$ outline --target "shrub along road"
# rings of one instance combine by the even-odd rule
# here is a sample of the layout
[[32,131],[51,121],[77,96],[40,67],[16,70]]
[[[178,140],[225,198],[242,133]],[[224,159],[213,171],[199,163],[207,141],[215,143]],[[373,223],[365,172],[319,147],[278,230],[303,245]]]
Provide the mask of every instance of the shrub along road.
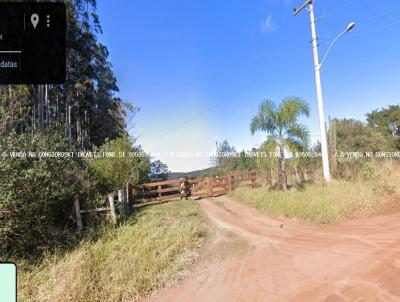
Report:
[[149,301],[189,301],[193,302],[232,301],[385,301],[400,301],[400,197],[393,197],[392,202],[388,202],[384,210],[371,216],[334,225],[318,225],[287,219],[273,219],[244,204],[233,201],[226,197],[219,197],[217,203],[211,199],[199,201],[200,206],[212,222],[222,229],[227,229],[245,238],[251,247],[246,254],[242,255],[221,263],[204,263],[196,268],[192,275],[185,280],[176,288],[163,290]]

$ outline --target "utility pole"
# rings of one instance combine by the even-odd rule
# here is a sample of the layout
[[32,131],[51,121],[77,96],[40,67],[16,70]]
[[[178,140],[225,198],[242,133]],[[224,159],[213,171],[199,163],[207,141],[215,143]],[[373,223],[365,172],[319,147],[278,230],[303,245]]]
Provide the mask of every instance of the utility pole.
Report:
[[326,134],[325,119],[323,105],[323,98],[321,85],[320,70],[321,66],[319,62],[318,47],[316,31],[314,11],[313,0],[306,0],[301,7],[295,9],[293,15],[296,15],[308,5],[310,16],[313,52],[315,72],[316,86],[317,94],[317,98],[319,117],[320,136],[321,144],[322,157],[323,171],[323,176],[328,183],[331,179],[329,167],[329,163],[327,141]]

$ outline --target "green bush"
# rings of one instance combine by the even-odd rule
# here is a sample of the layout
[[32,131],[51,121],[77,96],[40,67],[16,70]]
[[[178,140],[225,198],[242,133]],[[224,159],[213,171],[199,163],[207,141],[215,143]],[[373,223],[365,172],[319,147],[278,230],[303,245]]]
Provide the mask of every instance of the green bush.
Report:
[[63,139],[61,133],[53,129],[39,133],[34,136],[28,133],[20,135],[14,133],[0,137],[0,249],[0,255],[36,255],[62,242],[71,242],[71,238],[65,239],[73,234],[67,230],[73,223],[72,209],[73,205],[73,196],[80,191],[83,177],[82,166],[77,158],[53,158],[21,157],[17,158],[10,156],[10,152],[72,151]]
[[127,136],[126,136],[113,140],[107,141],[101,146],[94,150],[100,155],[106,152],[115,152],[114,156],[110,157],[100,156],[89,161],[90,171],[92,174],[92,178],[97,180],[98,184],[102,186],[102,192],[107,193],[123,188],[129,179],[134,184],[145,182],[149,180],[148,176],[150,169],[150,159],[148,155],[143,152],[139,147],[135,147],[133,141]]
[[367,164],[364,164],[361,169],[360,176],[361,180],[366,181],[370,181],[374,180],[377,176],[377,175],[374,168]]

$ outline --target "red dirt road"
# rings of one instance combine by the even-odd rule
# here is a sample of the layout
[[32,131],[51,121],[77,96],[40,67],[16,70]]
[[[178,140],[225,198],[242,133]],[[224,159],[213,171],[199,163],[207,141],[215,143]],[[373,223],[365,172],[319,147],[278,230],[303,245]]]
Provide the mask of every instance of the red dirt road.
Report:
[[224,203],[224,207],[219,207],[210,200],[200,200],[199,204],[211,221],[221,228],[225,228],[245,238],[251,247],[247,253],[221,263],[200,264],[195,271],[175,288],[163,290],[149,301],[188,302],[287,301],[400,301],[400,206],[394,205],[379,214],[338,225],[321,226],[288,220],[272,219],[245,205],[231,200],[226,197],[219,197]]

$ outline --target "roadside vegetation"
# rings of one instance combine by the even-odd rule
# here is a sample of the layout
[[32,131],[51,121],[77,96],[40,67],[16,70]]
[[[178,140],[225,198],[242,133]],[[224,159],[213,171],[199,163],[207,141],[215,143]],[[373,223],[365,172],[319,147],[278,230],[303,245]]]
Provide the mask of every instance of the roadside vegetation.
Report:
[[[136,209],[129,218],[116,229],[110,226],[103,214],[84,214],[84,234],[78,234],[73,207],[75,195],[79,197],[81,209],[90,209],[107,206],[107,194],[126,187],[128,180],[134,186],[144,182],[166,180],[169,173],[167,165],[150,157],[130,135],[138,108],[132,103],[117,96],[118,86],[109,60],[107,47],[98,41],[98,35],[102,32],[94,0],[66,1],[67,13],[67,77],[64,85],[3,85],[0,89],[0,260],[16,262],[19,270],[20,301],[127,301],[151,292],[167,283],[180,278],[197,255],[197,251],[204,239],[203,222],[196,204],[183,201],[148,206]],[[395,164],[389,169],[384,162],[373,163],[365,158],[335,158],[336,154],[349,151],[354,152],[400,151],[400,106],[397,105],[367,113],[367,123],[350,119],[334,119],[329,124],[328,134],[332,173],[336,180],[325,186],[320,180],[320,157],[294,157],[295,152],[319,153],[320,145],[310,145],[308,128],[298,120],[309,115],[309,105],[299,97],[289,97],[277,105],[270,101],[263,101],[250,124],[249,135],[259,131],[265,133],[265,140],[257,149],[238,151],[225,140],[217,144],[217,152],[225,155],[212,158],[212,168],[202,176],[224,175],[235,170],[256,170],[260,187],[254,190],[238,189],[231,195],[270,214],[296,217],[319,223],[330,223],[377,210],[386,196],[396,191],[399,169]],[[86,153],[87,157],[74,156],[66,158],[27,156],[43,152]],[[263,152],[277,154],[270,157],[247,156],[249,152]],[[115,153],[114,157],[92,155]]]
[[398,164],[391,162],[380,165],[376,165],[374,169],[371,165],[365,165],[360,174],[357,178],[350,180],[336,179],[327,184],[320,182],[302,184],[292,187],[289,191],[273,190],[261,187],[255,189],[245,188],[239,188],[232,192],[231,196],[236,199],[252,206],[269,215],[280,217],[287,217],[300,219],[315,223],[325,224],[341,222],[345,220],[369,214],[378,211],[383,207],[389,196],[400,191],[400,170]]
[[[294,97],[284,99],[278,106],[269,100],[261,102],[257,113],[250,124],[251,133],[261,131],[266,133],[266,138],[259,148],[239,153],[226,141],[219,145],[219,152],[237,153],[235,157],[214,159],[214,170],[226,173],[239,169],[256,169],[259,187],[253,190],[248,188],[238,188],[230,195],[271,215],[297,218],[317,223],[336,223],[351,218],[377,211],[382,207],[387,197],[400,189],[400,166],[398,157],[388,158],[377,158],[374,154],[384,152],[395,154],[399,151],[400,123],[400,106],[391,106],[366,114],[367,122],[350,119],[329,119],[327,132],[331,174],[334,178],[331,183],[326,184],[321,177],[321,159],[318,155],[321,150],[319,143],[311,146],[307,128],[296,121],[301,115],[308,116],[308,105],[304,100]],[[245,156],[253,152],[263,152],[271,156],[261,157]]]
[[56,301],[60,302],[75,301],[135,301],[141,296],[148,294],[166,284],[170,284],[180,279],[187,274],[191,263],[198,258],[198,251],[205,239],[206,234],[204,226],[204,222],[197,204],[191,201],[176,201],[167,203],[147,205],[137,209],[135,215],[122,226],[116,229],[104,229],[101,234],[96,235],[96,239],[82,241],[72,252],[48,255],[43,260],[40,265],[27,267],[19,271],[19,300],[24,301]]
[[[81,208],[88,209],[107,206],[107,195],[119,189],[125,188],[128,180],[134,185],[153,180],[167,179],[168,175],[168,167],[161,162],[153,159],[141,149],[133,137],[128,136],[128,123],[132,123],[139,109],[130,102],[117,97],[118,87],[108,56],[108,49],[98,41],[98,36],[101,32],[101,25],[96,12],[96,0],[75,0],[66,2],[67,16],[67,35],[66,39],[67,63],[66,83],[61,85],[3,85],[0,89],[0,260],[18,262],[28,259],[32,263],[37,263],[43,255],[60,249],[69,250],[79,243],[81,239],[78,235],[73,207],[75,195],[79,197]],[[106,223],[104,217],[89,214],[84,215],[84,228],[91,231]],[[71,155],[63,158],[59,153]],[[114,156],[104,156],[104,154],[114,154]]]
[[287,190],[288,187],[285,161],[285,151],[287,150],[293,154],[300,151],[305,151],[307,147],[309,139],[309,132],[306,126],[297,122],[301,115],[309,116],[310,109],[308,103],[299,98],[293,97],[285,98],[278,107],[270,100],[263,101],[260,105],[257,114],[251,122],[250,129],[252,134],[259,131],[267,132],[267,136],[263,145],[266,150],[277,152],[279,155],[279,163],[278,167],[280,183],[282,189]]

